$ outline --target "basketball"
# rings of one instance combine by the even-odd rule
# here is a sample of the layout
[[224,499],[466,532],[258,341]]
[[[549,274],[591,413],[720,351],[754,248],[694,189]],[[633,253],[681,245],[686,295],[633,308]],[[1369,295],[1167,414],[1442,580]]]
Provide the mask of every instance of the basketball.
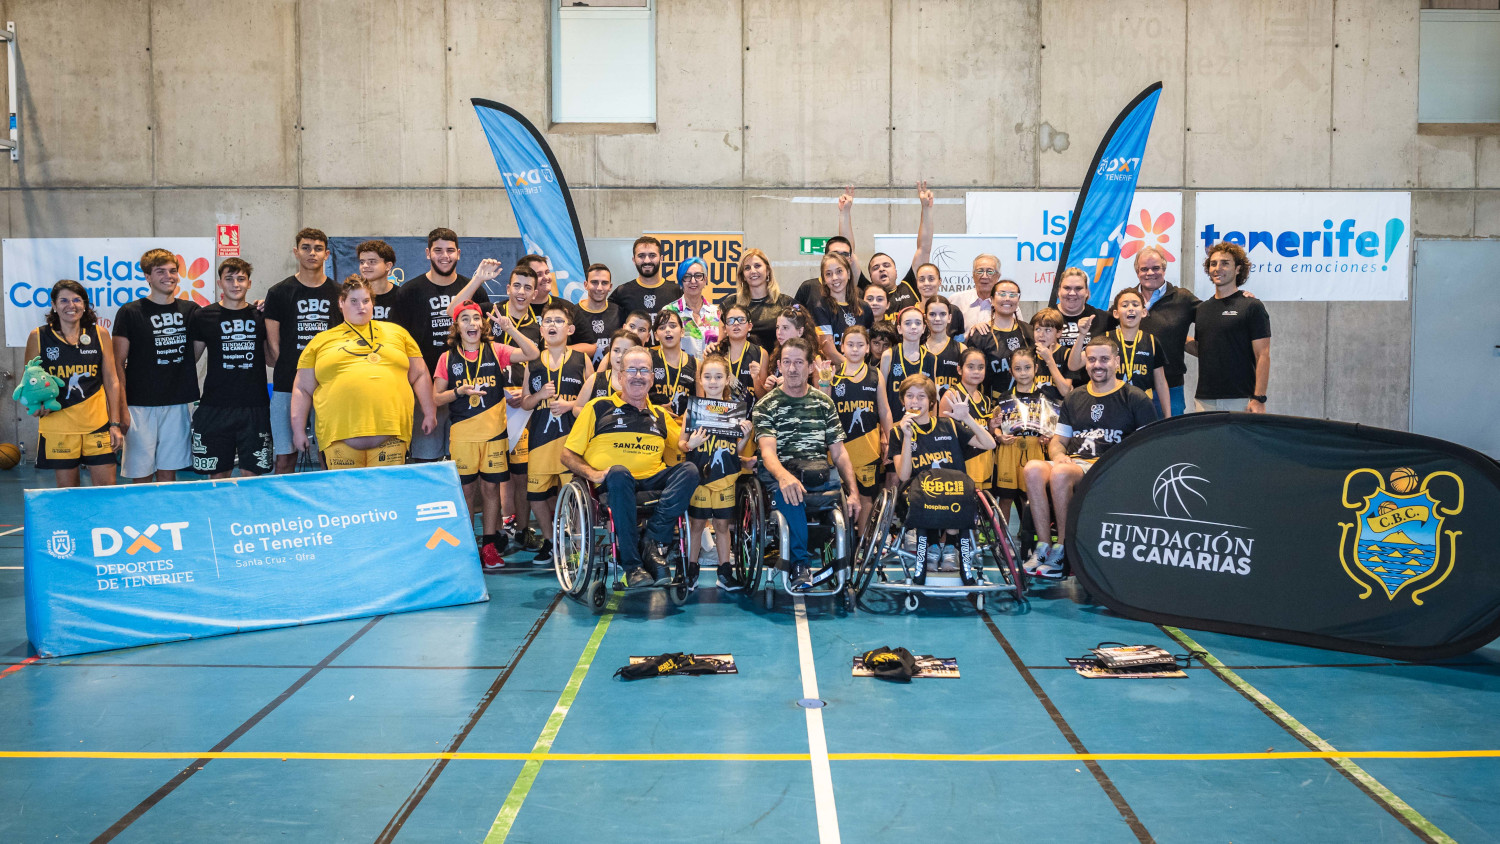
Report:
[[21,454],[19,449],[15,444],[9,443],[0,444],[0,469],[8,470],[18,465],[21,459]]
[[1395,470],[1391,473],[1390,479],[1391,487],[1398,493],[1408,493],[1414,491],[1418,485],[1418,479],[1416,474],[1412,469],[1403,467]]
[[1390,501],[1383,501],[1377,509],[1380,515],[1384,515],[1397,509],[1396,504]]

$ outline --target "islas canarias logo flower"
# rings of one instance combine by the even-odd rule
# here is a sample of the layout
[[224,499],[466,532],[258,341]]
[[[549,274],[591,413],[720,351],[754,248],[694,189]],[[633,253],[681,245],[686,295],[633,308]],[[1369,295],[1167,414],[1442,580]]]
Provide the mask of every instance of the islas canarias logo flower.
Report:
[[[1457,538],[1463,532],[1444,529],[1445,518],[1460,515],[1464,502],[1464,481],[1452,472],[1436,471],[1421,480],[1413,469],[1403,467],[1392,470],[1388,476],[1375,469],[1359,468],[1346,475],[1342,505],[1354,512],[1355,522],[1341,522],[1340,561],[1346,574],[1365,590],[1358,598],[1369,598],[1377,585],[1392,602],[1408,587],[1413,587],[1409,595],[1415,605],[1422,605],[1421,595],[1442,583],[1451,573],[1456,560]],[[1351,488],[1361,475],[1374,478],[1374,486],[1368,493],[1350,498]],[[1442,498],[1432,487],[1435,481],[1441,481]]]
[[1153,220],[1149,211],[1141,208],[1140,215],[1140,225],[1130,223],[1125,226],[1126,239],[1121,249],[1121,259],[1130,259],[1142,249],[1148,246],[1154,246],[1159,249],[1167,262],[1175,262],[1175,257],[1166,245],[1170,240],[1169,230],[1175,221],[1174,215],[1169,211],[1161,213]]
[[185,257],[179,254],[175,256],[181,280],[177,297],[189,300],[200,306],[206,306],[211,304],[210,276],[208,275],[211,265],[209,260],[201,256],[193,260],[190,266]]

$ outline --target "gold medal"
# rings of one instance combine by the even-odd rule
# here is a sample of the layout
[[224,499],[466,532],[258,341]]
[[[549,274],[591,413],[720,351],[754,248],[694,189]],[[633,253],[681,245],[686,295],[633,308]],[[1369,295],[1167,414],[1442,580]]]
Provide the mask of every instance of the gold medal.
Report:
[[471,394],[469,397],[469,407],[474,408],[480,407],[482,403],[480,396],[476,394]]
[[84,334],[81,338],[81,344],[88,345],[92,343],[92,339],[88,334]]
[[382,361],[378,353],[379,352],[371,352],[368,356],[368,361],[374,364],[378,364]]

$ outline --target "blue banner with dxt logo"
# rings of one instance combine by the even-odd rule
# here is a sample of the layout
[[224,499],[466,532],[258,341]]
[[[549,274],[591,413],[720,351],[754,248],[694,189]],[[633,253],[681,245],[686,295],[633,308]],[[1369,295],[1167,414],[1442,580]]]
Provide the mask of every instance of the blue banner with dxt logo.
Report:
[[588,263],[586,249],[576,212],[561,169],[541,133],[521,114],[509,106],[485,99],[473,99],[473,104],[502,178],[503,184],[527,251],[545,256],[550,260],[561,297],[574,302],[580,301],[584,294],[584,270]]
[[1069,267],[1077,267],[1089,274],[1089,305],[1106,310],[1112,301],[1115,275],[1139,173],[1162,85],[1158,82],[1144,89],[1120,114],[1104,137],[1082,186],[1054,276],[1054,288],[1051,301],[1055,307],[1062,272]]
[[441,463],[200,482],[26,491],[25,496],[25,594],[27,635],[38,656],[51,657],[245,631],[488,601],[469,516],[454,465]]

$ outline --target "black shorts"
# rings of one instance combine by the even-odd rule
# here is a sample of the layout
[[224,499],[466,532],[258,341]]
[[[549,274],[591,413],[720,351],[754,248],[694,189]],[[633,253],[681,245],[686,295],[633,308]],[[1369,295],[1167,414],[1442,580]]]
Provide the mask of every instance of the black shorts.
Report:
[[191,446],[192,470],[200,474],[213,474],[232,471],[236,464],[247,474],[266,474],[273,470],[274,450],[269,407],[225,407],[200,405],[193,414]]

